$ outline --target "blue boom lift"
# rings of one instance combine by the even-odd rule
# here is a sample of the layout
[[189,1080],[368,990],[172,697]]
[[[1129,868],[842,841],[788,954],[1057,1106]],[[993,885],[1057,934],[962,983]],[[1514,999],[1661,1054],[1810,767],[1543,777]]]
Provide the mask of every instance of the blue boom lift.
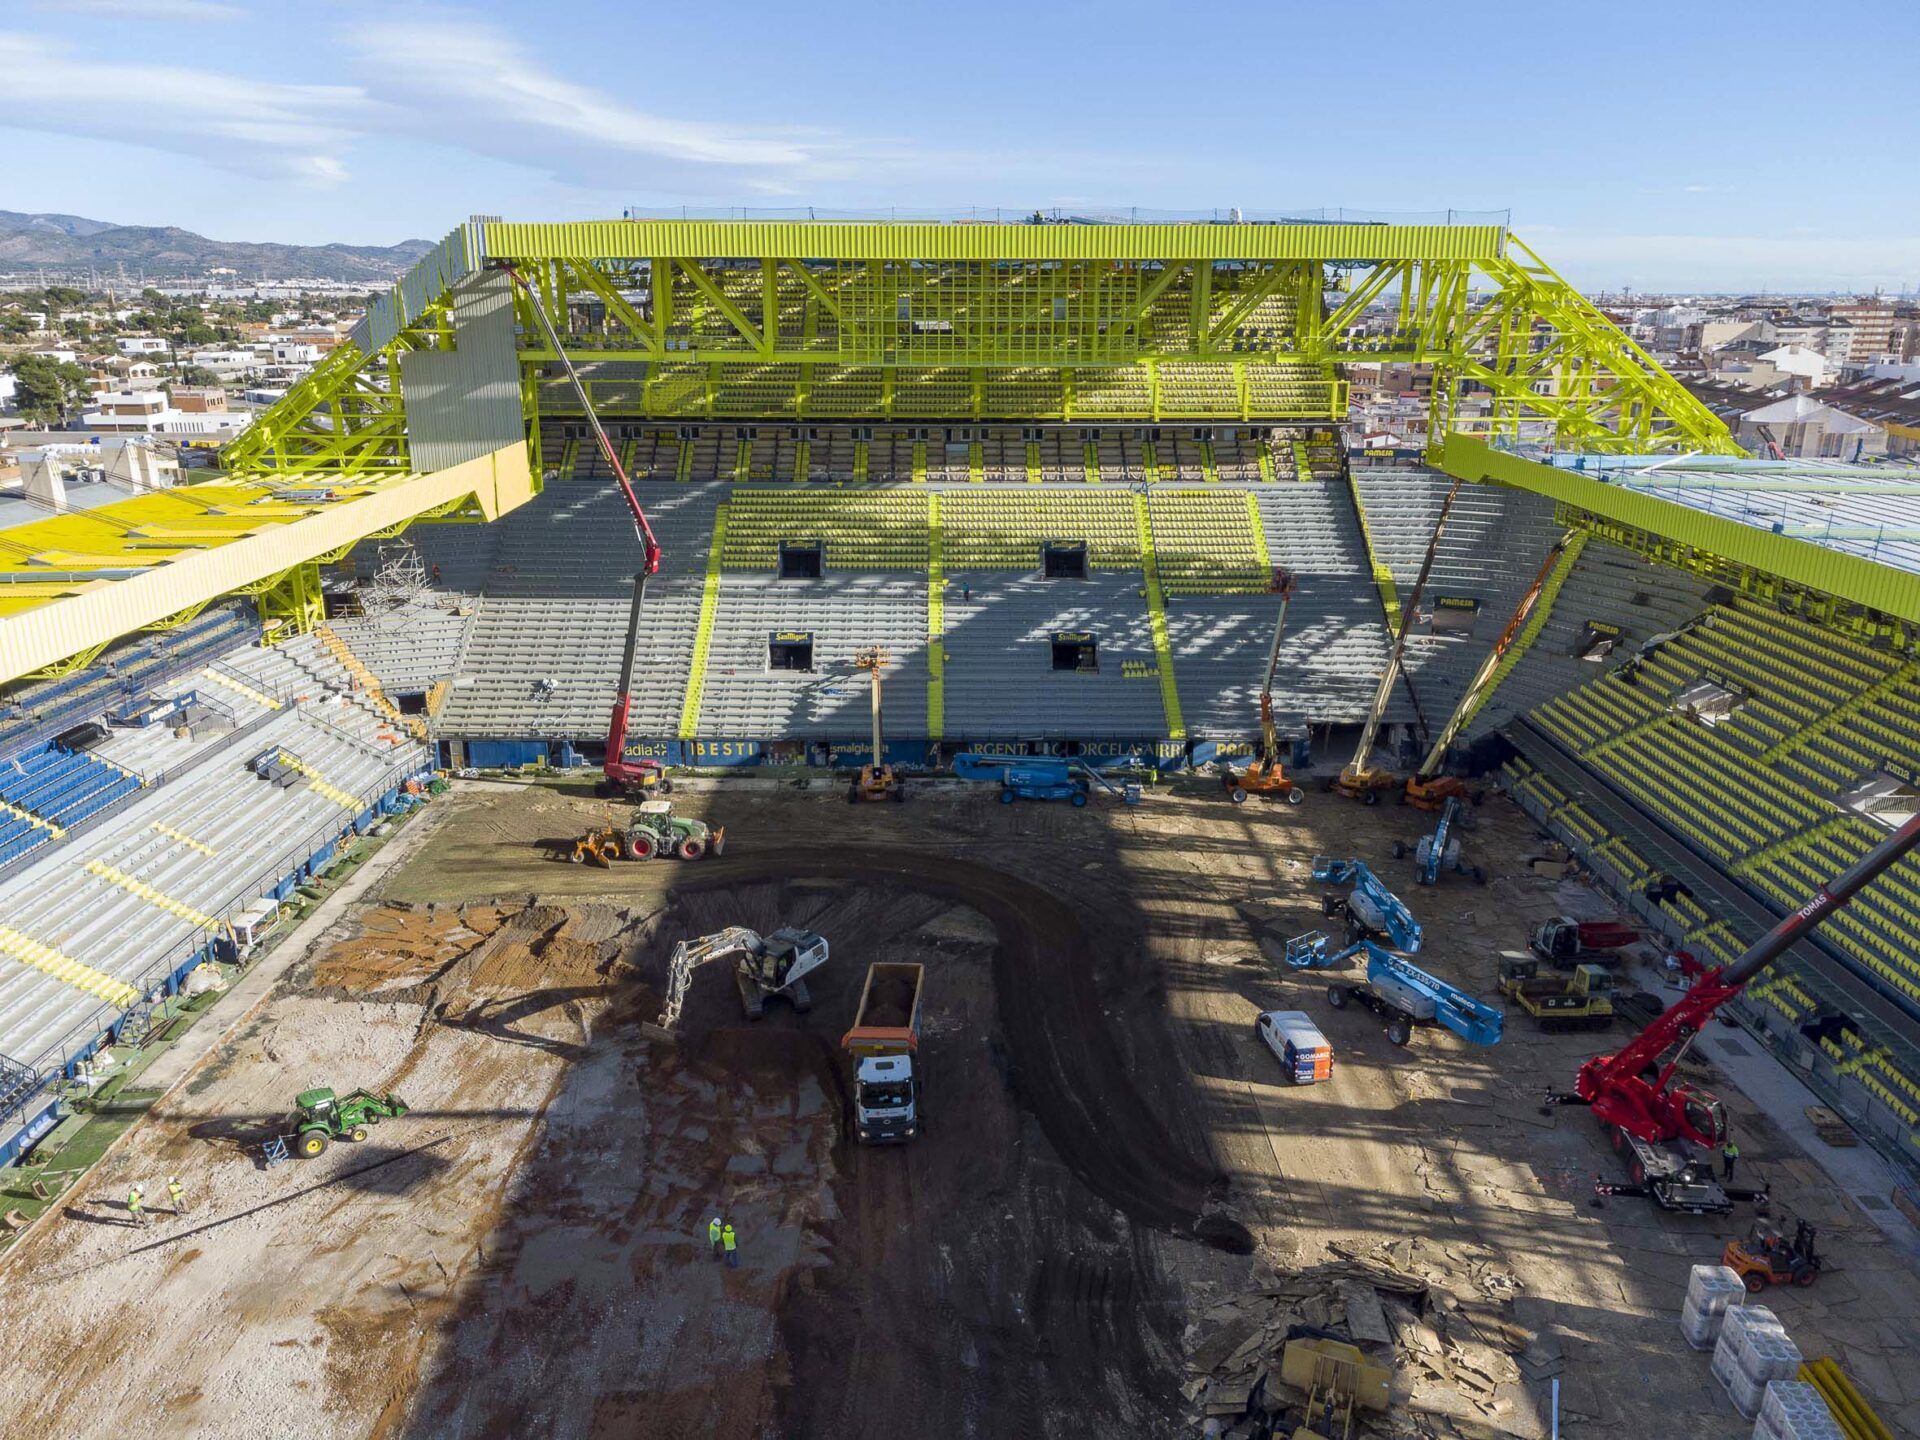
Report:
[[[1467,865],[1462,858],[1459,832],[1466,828],[1466,810],[1459,798],[1447,798],[1434,833],[1421,838],[1411,850],[1416,866],[1416,883],[1429,886],[1436,884],[1443,870],[1470,876],[1478,883],[1485,884],[1485,873],[1480,867]],[[1392,844],[1395,859],[1404,858],[1409,852],[1409,846],[1397,840]]]
[[963,780],[995,782],[1000,785],[1000,803],[1011,804],[1017,799],[1066,800],[1076,807],[1084,807],[1095,784],[1128,805],[1140,803],[1142,792],[1137,782],[1118,787],[1085,763],[1055,757],[1037,756],[1010,757],[964,752],[953,756],[953,773]]
[[1415,1025],[1440,1025],[1476,1045],[1492,1045],[1502,1039],[1504,1012],[1475,998],[1371,942],[1362,939],[1360,946],[1367,954],[1367,979],[1363,982],[1330,984],[1327,999],[1334,1009],[1344,1009],[1350,1002],[1364,1006],[1385,1020],[1387,1038],[1396,1046],[1408,1045]]
[[1312,877],[1323,884],[1351,887],[1343,894],[1336,891],[1323,892],[1322,907],[1325,917],[1345,920],[1345,948],[1335,951],[1326,933],[1317,931],[1288,940],[1285,963],[1294,969],[1331,968],[1367,949],[1373,937],[1388,940],[1394,948],[1409,954],[1418,953],[1424,933],[1408,908],[1363,861],[1318,855],[1313,862]]

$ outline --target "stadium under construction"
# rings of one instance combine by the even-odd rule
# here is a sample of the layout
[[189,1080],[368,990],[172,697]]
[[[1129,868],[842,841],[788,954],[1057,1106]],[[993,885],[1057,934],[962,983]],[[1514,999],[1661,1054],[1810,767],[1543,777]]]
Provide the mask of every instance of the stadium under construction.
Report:
[[[1499,959],[1563,918],[1626,923],[1614,1022],[1650,1022],[1910,829],[1920,798],[1920,470],[1760,459],[1501,222],[1246,219],[1227,222],[469,221],[375,302],[350,339],[224,451],[218,477],[0,529],[0,1160],[44,1171],[116,1075],[155,1106],[98,1166],[184,1172],[252,1217],[252,1248],[192,1292],[212,1328],[311,1226],[337,1233],[312,1294],[281,1293],[233,1356],[196,1356],[193,1383],[109,1357],[57,1367],[74,1396],[159,1395],[197,1434],[243,1433],[240,1374],[288,1374],[273,1346],[324,1352],[294,1404],[308,1434],[831,1434],[884,1422],[954,1433],[1052,1433],[1076,1413],[1120,1434],[1198,1433],[1281,1413],[1282,1362],[1243,1386],[1266,1331],[1304,1325],[1368,1347],[1395,1373],[1382,1434],[1549,1434],[1545,1355],[1565,1353],[1572,1434],[1746,1434],[1699,1358],[1646,1333],[1735,1222],[1669,1205],[1648,1160],[1535,1106],[1613,1041],[1524,1030],[1533,995]],[[1920,863],[1896,857],[1756,975],[1683,1033],[1684,1081],[1716,1071],[1774,1208],[1818,1221],[1834,1274],[1777,1302],[1830,1405],[1920,1424],[1920,1390],[1890,1362],[1915,1326],[1920,1142]],[[924,967],[927,1136],[896,1152],[853,1142],[860,1080],[838,1056],[867,960]],[[658,1025],[676,942],[728,925],[803,925],[833,943],[811,1003],[743,1029],[697,976],[681,1034]],[[272,1100],[319,1084],[419,1092],[393,1132],[314,1161],[325,1194],[293,1193]],[[728,837],[696,866],[553,866],[541,854],[615,818],[626,779]],[[126,1242],[46,1183],[9,1221],[0,1285],[19,1296],[75,1245],[103,1260]],[[1350,419],[1346,366],[1410,365],[1424,384],[1423,444],[1366,447]],[[1281,1094],[1257,1060],[1255,1019],[1312,1010],[1339,1052],[1328,1085]],[[1374,970],[1419,954],[1443,1027],[1378,1035],[1335,995],[1392,999]],[[1412,938],[1328,891],[1350,851],[1414,902]],[[411,1227],[478,1186],[495,1206],[397,1258],[360,1234],[367,1215]],[[1328,990],[1301,942],[1340,914],[1369,980]],[[747,1281],[701,1267],[713,1207],[741,1213]],[[634,1335],[534,1364],[517,1347],[618,1316]],[[1500,1043],[1443,1020],[1449,995],[1507,1009]],[[72,1398],[64,1433],[104,1433],[112,1415]],[[141,1282],[178,1285],[179,1248],[154,1254]],[[372,1355],[405,1352],[377,1386],[356,1390]],[[1423,838],[1431,874],[1389,864]],[[1075,805],[1013,804],[1062,782]],[[969,1250],[1004,1221],[1006,1255]]]

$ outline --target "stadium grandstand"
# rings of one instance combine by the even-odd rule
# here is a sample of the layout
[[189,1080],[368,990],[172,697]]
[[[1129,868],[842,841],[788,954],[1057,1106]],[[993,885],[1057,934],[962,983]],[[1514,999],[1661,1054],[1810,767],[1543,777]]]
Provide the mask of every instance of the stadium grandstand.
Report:
[[[233,938],[237,915],[295,884],[434,766],[587,765],[602,758],[640,552],[614,475],[508,264],[535,286],[654,525],[664,558],[647,589],[631,690],[629,754],[686,766],[859,765],[871,757],[861,650],[883,646],[889,761],[930,770],[963,747],[1178,770],[1249,754],[1283,576],[1296,584],[1273,688],[1297,761],[1334,770],[1369,711],[1397,628],[1410,623],[1405,669],[1385,708],[1389,758],[1410,769],[1453,714],[1537,577],[1545,583],[1452,747],[1456,769],[1492,774],[1650,925],[1707,960],[1728,958],[1920,803],[1920,470],[1748,459],[1719,420],[1496,220],[1074,220],[1036,215],[1022,223],[697,219],[461,226],[375,304],[352,338],[224,453],[221,479],[0,529],[0,1137],[16,1150],[86,1055]],[[1920,1164],[1920,866],[1905,861],[1742,1001],[1744,1017],[1887,1153]],[[1385,359],[1424,367],[1432,394],[1421,446],[1377,451],[1350,444],[1343,365]],[[1404,611],[1432,546],[1421,603]]]

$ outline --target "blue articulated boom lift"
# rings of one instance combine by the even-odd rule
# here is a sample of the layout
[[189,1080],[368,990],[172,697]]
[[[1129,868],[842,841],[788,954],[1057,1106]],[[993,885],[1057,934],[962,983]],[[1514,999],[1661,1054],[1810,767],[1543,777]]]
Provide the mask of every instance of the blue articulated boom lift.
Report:
[[1337,1010],[1358,1003],[1385,1020],[1388,1041],[1401,1047],[1409,1043],[1415,1026],[1437,1025],[1449,1030],[1470,1043],[1485,1046],[1497,1043],[1503,1035],[1504,1012],[1483,1002],[1371,942],[1362,939],[1360,946],[1367,954],[1367,979],[1363,982],[1341,982],[1328,986],[1328,1003]]
[[1137,782],[1118,787],[1083,762],[1048,756],[1012,757],[963,752],[952,757],[953,774],[962,780],[996,782],[1001,786],[999,798],[1004,805],[1020,800],[1066,800],[1076,807],[1085,807],[1096,784],[1127,805],[1139,804],[1143,793]]
[[1438,823],[1433,833],[1422,837],[1412,848],[1397,840],[1392,844],[1395,859],[1405,858],[1410,852],[1415,860],[1417,884],[1429,886],[1436,884],[1444,870],[1470,876],[1478,883],[1485,884],[1485,872],[1479,867],[1464,863],[1459,835],[1466,827],[1467,810],[1458,798],[1449,798],[1445,803]]
[[1323,916],[1345,921],[1345,947],[1335,952],[1327,934],[1317,931],[1288,940],[1285,954],[1286,964],[1295,969],[1331,968],[1363,952],[1375,937],[1389,941],[1394,949],[1408,954],[1417,953],[1423,941],[1423,930],[1406,905],[1362,860],[1319,856],[1313,862],[1312,877],[1323,884],[1351,887],[1343,894],[1336,890],[1322,893]]

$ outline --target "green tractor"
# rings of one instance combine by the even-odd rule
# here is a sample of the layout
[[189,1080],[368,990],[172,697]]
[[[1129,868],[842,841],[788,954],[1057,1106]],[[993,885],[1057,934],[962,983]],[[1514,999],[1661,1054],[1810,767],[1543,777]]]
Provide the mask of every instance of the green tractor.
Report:
[[643,802],[632,814],[626,828],[612,827],[590,832],[575,842],[570,858],[575,865],[588,862],[607,868],[617,859],[642,860],[671,856],[690,861],[725,853],[725,827],[710,827],[703,821],[673,814],[671,801],[661,799]]
[[311,1158],[323,1153],[333,1137],[344,1137],[354,1142],[365,1141],[372,1126],[384,1119],[399,1118],[409,1113],[407,1104],[394,1094],[376,1095],[365,1090],[356,1090],[341,1098],[330,1088],[316,1087],[297,1096],[293,1124],[295,1135],[293,1149],[301,1156]]

